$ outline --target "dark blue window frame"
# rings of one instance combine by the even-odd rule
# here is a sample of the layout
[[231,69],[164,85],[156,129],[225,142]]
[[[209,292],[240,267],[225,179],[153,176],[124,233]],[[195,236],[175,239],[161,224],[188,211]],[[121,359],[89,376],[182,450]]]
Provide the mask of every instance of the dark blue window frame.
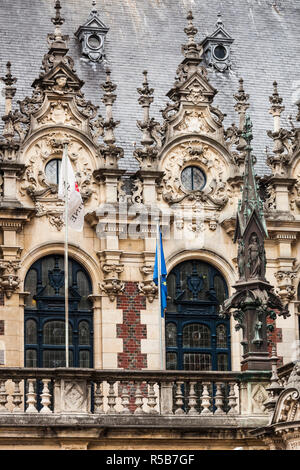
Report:
[[[218,270],[208,263],[196,260],[191,260],[180,264],[173,269],[168,278],[168,284],[170,281],[170,275],[175,276],[176,293],[172,302],[168,302],[166,317],[166,328],[169,323],[175,324],[177,329],[177,346],[166,346],[166,353],[175,353],[177,356],[177,367],[180,371],[184,369],[184,354],[209,354],[211,357],[211,370],[218,370],[218,355],[223,354],[227,356],[227,370],[231,370],[231,350],[230,343],[231,339],[230,328],[230,321],[222,319],[218,316],[219,305],[224,299],[228,297],[228,290],[227,285],[223,277]],[[211,347],[183,347],[183,329],[190,324],[198,324],[207,326],[210,330],[211,338]],[[220,324],[225,326],[227,347],[223,348],[217,347],[217,328]],[[223,287],[223,294],[222,298],[218,297],[215,287],[215,281],[217,276],[221,280]],[[191,264],[190,271],[190,275],[183,281],[183,274],[187,264]],[[205,283],[201,273],[201,268],[204,268],[207,279]],[[206,286],[206,292],[202,291]]]
[[[61,267],[63,264],[63,256],[58,255],[54,255],[39,259],[33,264],[27,274],[25,281],[25,292],[26,290],[27,277],[32,270],[36,272],[36,291],[33,297],[36,307],[25,306],[24,317],[24,363],[26,367],[26,354],[28,350],[36,351],[37,359],[37,367],[44,367],[43,362],[43,353],[46,351],[60,351],[64,350],[64,345],[45,344],[43,341],[43,334],[45,325],[51,321],[60,321],[65,322],[64,292],[64,273]],[[72,329],[72,342],[69,346],[69,350],[73,353],[73,367],[79,367],[79,356],[81,351],[85,351],[89,352],[89,362],[88,367],[93,368],[93,313],[92,306],[88,300],[86,308],[82,308],[80,304],[82,297],[78,283],[78,274],[83,272],[89,292],[85,292],[85,295],[92,293],[92,287],[90,278],[82,266],[75,260],[69,258],[69,324]],[[26,328],[28,320],[32,320],[36,322],[37,328],[37,343],[31,344],[26,342]],[[86,321],[89,327],[89,344],[85,345],[79,345],[79,326],[82,321]],[[53,269],[49,269],[47,273],[45,272],[45,261],[51,258],[53,259]],[[63,364],[58,364],[58,367],[63,366]],[[49,290],[53,290],[49,296]]]

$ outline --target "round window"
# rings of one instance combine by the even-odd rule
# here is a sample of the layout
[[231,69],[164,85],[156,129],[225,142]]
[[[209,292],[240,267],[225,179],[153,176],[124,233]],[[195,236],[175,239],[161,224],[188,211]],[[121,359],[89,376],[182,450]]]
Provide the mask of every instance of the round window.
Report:
[[45,169],[45,173],[47,181],[50,184],[58,184],[59,182],[59,177],[61,164],[61,160],[59,159],[54,159],[49,161],[46,165]]
[[97,35],[93,34],[88,39],[88,44],[90,48],[95,49],[99,49],[101,46],[102,41],[101,40]]
[[215,58],[219,60],[224,60],[227,56],[227,49],[222,45],[217,45],[214,49],[213,53],[214,53]]
[[204,173],[199,167],[193,166],[189,166],[184,169],[181,174],[181,180],[183,185],[186,190],[192,191],[199,190],[203,189],[206,183],[206,177]]

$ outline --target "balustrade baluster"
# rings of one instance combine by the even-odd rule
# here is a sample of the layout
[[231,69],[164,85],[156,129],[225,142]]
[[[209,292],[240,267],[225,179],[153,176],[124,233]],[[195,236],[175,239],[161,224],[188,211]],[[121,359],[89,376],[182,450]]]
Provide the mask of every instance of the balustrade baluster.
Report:
[[26,413],[37,413],[38,411],[36,407],[37,402],[36,397],[35,389],[36,381],[35,379],[28,379],[28,383],[27,402],[28,407],[27,405]]
[[130,397],[128,389],[128,381],[125,381],[121,382],[122,391],[121,394],[121,404],[123,407],[122,411],[120,412],[123,414],[130,414],[131,412],[129,408],[129,404],[130,402],[129,397]]
[[108,399],[108,407],[107,414],[112,414],[116,413],[116,408],[115,410],[116,402],[116,397],[114,389],[114,381],[108,381],[109,386]]
[[234,409],[237,407],[237,398],[235,394],[235,382],[231,382],[229,383],[230,387],[229,396],[229,400],[228,404],[230,409],[229,408],[228,414],[237,414],[237,410]]
[[196,408],[197,402],[197,396],[195,392],[195,390],[196,382],[190,382],[190,386],[188,398],[188,406],[189,408],[188,415],[197,415],[199,414]]
[[20,406],[22,403],[22,394],[20,391],[20,381],[21,383],[22,379],[13,379],[14,385],[14,389],[12,402],[14,406],[13,413],[18,413],[23,411],[20,407]]
[[155,393],[154,386],[156,382],[154,381],[149,381],[148,384],[149,384],[148,399],[148,407],[150,408],[149,413],[150,414],[157,414],[158,412],[155,408],[157,404],[157,398]]
[[204,382],[202,383],[203,387],[203,391],[201,397],[201,405],[203,409],[201,412],[201,415],[210,415],[212,414],[212,410],[211,412],[210,408],[212,400],[209,391],[210,382]]
[[4,379],[5,380],[0,380],[0,413],[6,413],[9,411],[6,407],[8,394],[6,391],[6,380]]
[[216,388],[215,403],[216,409],[215,414],[225,414],[224,409],[223,411],[224,401],[224,397],[222,391],[222,385],[224,385],[220,382],[216,382]]
[[141,391],[141,383],[139,382],[134,382],[136,383],[135,400],[136,410],[135,408],[134,414],[137,415],[144,414],[144,411],[142,410],[143,400],[143,395]]
[[179,381],[177,383],[176,381],[176,386],[175,405],[175,414],[183,414],[185,413],[183,409],[184,402],[182,390],[182,387],[184,383],[185,382]]
[[102,382],[96,382],[96,386],[94,394],[94,412],[98,414],[102,414],[104,412],[103,407],[103,397],[102,386]]
[[51,395],[49,390],[48,385],[51,380],[49,379],[42,379],[43,389],[41,395],[41,401],[42,407],[40,413],[46,414],[48,413],[52,413],[51,408],[50,410],[49,406],[51,402]]

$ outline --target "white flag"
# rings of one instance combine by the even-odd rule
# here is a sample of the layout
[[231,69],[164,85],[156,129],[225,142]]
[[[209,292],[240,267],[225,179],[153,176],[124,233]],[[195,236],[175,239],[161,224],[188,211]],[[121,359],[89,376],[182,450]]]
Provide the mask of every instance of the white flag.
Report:
[[[60,172],[58,194],[59,198],[65,200],[65,185],[67,186],[68,208],[68,223],[71,228],[77,231],[82,231],[83,227],[84,219],[84,206],[79,189],[72,166],[67,154],[67,151],[64,151]],[[66,163],[67,165],[67,172],[66,169]]]

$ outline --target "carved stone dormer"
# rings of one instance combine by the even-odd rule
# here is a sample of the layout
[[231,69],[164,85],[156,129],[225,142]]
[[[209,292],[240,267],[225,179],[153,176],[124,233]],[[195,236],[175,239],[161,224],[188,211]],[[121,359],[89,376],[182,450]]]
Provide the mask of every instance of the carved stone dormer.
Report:
[[189,11],[188,18],[188,27],[184,29],[188,37],[188,43],[182,46],[184,58],[178,68],[174,86],[167,94],[174,104],[168,104],[162,112],[163,117],[165,121],[164,128],[166,131],[164,143],[165,145],[173,138],[183,134],[201,133],[212,136],[221,138],[223,134],[222,127],[222,123],[224,116],[219,109],[213,107],[212,103],[217,91],[209,82],[207,78],[207,69],[202,65],[200,65],[203,60],[203,48],[194,42],[197,31],[192,22],[194,16]]
[[218,16],[218,20],[216,24],[216,28],[214,32],[211,36],[208,36],[203,40],[201,44],[203,48],[204,52],[205,61],[208,66],[213,68],[219,72],[224,72],[231,68],[231,45],[234,41],[234,40],[225,29],[222,19],[221,13],[219,11]]
[[103,62],[105,59],[105,38],[107,33],[109,29],[101,20],[98,12],[96,8],[96,2],[97,1],[93,0],[92,4],[93,6],[90,14],[87,20],[83,25],[79,27],[75,34],[79,41],[81,45],[82,54],[89,60],[93,62]]

